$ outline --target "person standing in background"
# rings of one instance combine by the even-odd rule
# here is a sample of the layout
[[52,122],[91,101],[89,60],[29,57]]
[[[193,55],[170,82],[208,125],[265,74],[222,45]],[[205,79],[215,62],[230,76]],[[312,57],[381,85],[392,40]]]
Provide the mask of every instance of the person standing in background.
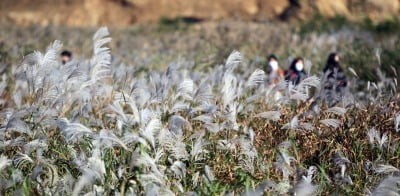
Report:
[[306,77],[306,73],[304,70],[304,59],[300,57],[296,57],[292,62],[289,69],[285,75],[286,75],[285,80],[286,80],[294,84],[295,85],[299,84],[301,80],[302,80]]
[[323,89],[325,93],[322,95],[330,107],[334,105],[341,100],[345,93],[345,92],[347,85],[347,79],[345,74],[341,66],[340,65],[340,58],[338,54],[336,53],[331,53],[328,57],[325,68],[323,69],[324,75]]
[[276,84],[280,82],[284,77],[284,73],[283,69],[279,67],[279,64],[278,60],[276,56],[272,54],[268,58],[268,65],[270,70],[268,75],[269,83],[272,84]]
[[64,65],[72,60],[72,52],[68,51],[69,50],[64,50],[60,55],[62,64]]

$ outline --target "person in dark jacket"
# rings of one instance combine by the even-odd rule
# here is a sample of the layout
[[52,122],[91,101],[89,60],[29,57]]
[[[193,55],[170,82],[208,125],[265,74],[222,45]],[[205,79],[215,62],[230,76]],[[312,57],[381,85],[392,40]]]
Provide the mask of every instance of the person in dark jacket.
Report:
[[304,59],[300,57],[296,58],[292,61],[292,62],[289,69],[285,75],[286,75],[285,80],[286,80],[296,85],[300,83],[300,81],[304,79],[306,75],[305,71],[304,70]]
[[337,86],[342,88],[347,86],[347,81],[346,76],[343,71],[343,70],[340,65],[340,58],[338,54],[336,53],[331,53],[328,58],[327,61],[325,68],[323,70],[324,74],[326,75],[327,79],[331,79],[335,80]]
[[325,93],[326,91],[326,101],[330,104],[328,105],[333,105],[337,103],[343,96],[345,92],[345,90],[347,86],[347,79],[345,74],[341,66],[340,65],[340,58],[338,54],[336,53],[331,53],[328,57],[325,68],[323,69],[324,75],[324,84],[323,82]]

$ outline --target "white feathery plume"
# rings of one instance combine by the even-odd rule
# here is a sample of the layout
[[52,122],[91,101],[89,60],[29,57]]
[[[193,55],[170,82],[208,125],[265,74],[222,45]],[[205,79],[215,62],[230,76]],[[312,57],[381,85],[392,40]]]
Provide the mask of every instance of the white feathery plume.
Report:
[[218,140],[217,148],[222,150],[231,151],[235,151],[237,150],[237,146],[236,141],[232,140]]
[[317,195],[318,186],[304,180],[302,180],[297,184],[295,185],[292,191],[296,196],[308,196]]
[[274,121],[278,121],[280,119],[281,113],[280,111],[266,111],[268,112],[263,112],[256,115],[256,117],[258,117]]
[[372,129],[369,129],[367,133],[369,141],[370,144],[374,144],[375,142],[375,140],[379,140],[380,136],[379,132],[374,128],[370,128]]
[[394,127],[396,132],[399,132],[400,130],[400,113],[397,113],[394,118]]
[[391,165],[379,164],[374,168],[374,171],[379,174],[388,174],[393,173],[400,172],[400,170],[397,168]]
[[71,142],[76,141],[80,141],[82,138],[83,140],[82,136],[87,135],[91,136],[93,133],[90,129],[79,123],[70,123],[66,118],[62,118],[57,120],[57,124],[60,129],[64,134],[67,141]]
[[279,193],[279,189],[278,184],[268,179],[264,180],[264,181],[253,188],[251,189],[246,189],[244,193],[242,193],[242,196],[261,196],[265,194],[265,192],[271,193],[271,191],[275,191],[274,194],[277,190]]
[[183,135],[174,134],[167,129],[162,129],[158,135],[158,141],[160,145],[160,147],[165,149],[171,156],[177,160],[186,160],[190,157],[186,149],[186,145],[183,140]]
[[290,83],[289,82],[288,88],[289,98],[293,100],[304,101],[306,101],[307,100],[309,96],[309,92],[308,92],[310,87],[320,88],[320,80],[318,77],[314,76],[311,76],[303,80],[296,86],[294,84]]
[[155,147],[155,144],[156,142],[154,137],[157,132],[161,130],[162,126],[161,121],[158,119],[152,119],[147,125],[145,128],[140,131],[140,136],[144,137],[154,150]]
[[185,163],[184,163],[180,161],[175,161],[170,168],[174,173],[174,174],[180,178],[185,177],[186,171],[186,167]]
[[1,82],[0,83],[0,95],[3,94],[3,93],[7,86],[8,85],[6,81],[8,80],[4,77],[7,75],[4,74]]
[[176,113],[183,112],[188,110],[190,106],[189,107],[189,103],[182,101],[178,101],[176,102],[175,102],[171,109],[171,112]]
[[317,169],[315,166],[311,166],[308,170],[307,172],[307,176],[302,176],[302,180],[294,186],[291,192],[292,192],[297,196],[306,196],[315,195],[318,188],[318,186],[312,184],[312,178]]
[[249,128],[248,131],[249,137],[252,145],[253,144],[254,144],[255,133],[253,129],[254,128]]
[[215,178],[213,172],[209,166],[207,165],[205,165],[204,169],[205,175],[208,181],[211,182],[215,180]]
[[378,132],[375,128],[371,128],[367,133],[370,145],[371,144],[375,144],[376,142],[378,146],[380,149],[388,142],[389,136],[388,138],[388,133],[386,132],[381,135],[379,131]]
[[24,150],[24,153],[29,154],[34,150],[39,149],[37,148],[47,149],[48,146],[47,141],[42,140],[38,139],[34,139],[36,140],[33,140],[27,143],[23,146]]
[[241,160],[242,164],[242,167],[246,170],[252,173],[254,170],[254,161],[257,157],[257,151],[252,143],[252,141],[243,137],[241,137],[238,141],[240,148],[240,152],[242,156]]
[[237,65],[242,62],[242,57],[241,53],[235,50],[235,51],[232,52],[227,59],[225,65],[227,67],[228,71],[233,71],[233,70],[236,66]]
[[350,163],[350,162],[347,158],[343,156],[341,152],[336,152],[335,154],[334,152],[334,156],[333,159],[334,163],[340,167],[341,169],[341,171],[340,176],[343,177],[345,176],[346,164]]
[[237,119],[238,103],[236,102],[233,103],[226,106],[224,115],[225,121],[224,126],[227,130],[228,129],[238,130],[239,126],[237,122]]
[[293,172],[293,169],[291,165],[292,162],[295,161],[295,158],[290,155],[288,149],[291,145],[290,141],[285,141],[280,144],[279,147],[277,155],[277,160],[274,164],[274,166],[282,172],[284,181],[288,181],[289,179],[289,174],[290,176]]
[[22,96],[23,96],[21,91],[19,90],[17,91],[14,93],[13,92],[12,99],[13,101],[18,109],[21,108],[22,104]]
[[128,146],[132,144],[140,143],[141,144],[148,147],[148,148],[152,148],[151,147],[146,140],[138,135],[139,134],[133,133],[128,133],[124,135],[122,139],[123,143]]
[[371,83],[373,87],[377,90],[379,90],[379,88],[375,82],[373,82]]
[[[24,137],[20,136],[14,139],[7,140],[2,143],[0,143],[1,148],[2,147],[7,146],[14,147],[18,146],[19,147],[21,146],[26,142]],[[2,131],[0,128],[0,132]]]
[[381,182],[375,189],[372,193],[371,195],[374,196],[394,196],[399,195],[400,190],[399,186],[400,182],[400,177],[398,176],[389,176],[382,180]]
[[95,41],[96,40],[102,39],[102,38],[107,36],[109,35],[108,28],[106,27],[102,27],[98,29],[93,36],[93,40]]
[[217,133],[221,130],[221,126],[219,124],[215,123],[205,123],[203,126],[205,129],[213,133]]
[[[27,66],[36,66],[36,67],[41,65],[41,62],[43,62],[43,57],[44,55],[40,52],[38,51],[34,51],[34,52],[25,56],[23,60],[22,65],[24,65],[25,66],[20,68],[24,71],[28,70],[30,68],[28,67],[24,67]],[[35,69],[30,69],[32,71]],[[28,77],[31,76],[32,75],[28,75]],[[19,69],[18,71],[20,71]]]
[[10,165],[11,165],[12,161],[5,156],[3,155],[1,155],[0,158],[0,172],[5,168]]
[[48,47],[45,54],[44,55],[41,53],[37,51],[36,51],[31,54],[27,55],[24,59],[23,64],[32,65],[45,66],[54,65],[54,63],[56,63],[58,55],[57,55],[62,46],[62,43],[59,41],[57,40],[48,46]]
[[282,126],[282,129],[293,129],[291,130],[297,129],[299,125],[298,117],[297,115],[291,119],[291,121]]
[[225,73],[224,77],[223,78],[223,85],[221,90],[222,94],[222,96],[223,106],[225,107],[233,102],[236,97],[237,93],[237,79],[230,73]]
[[217,106],[215,104],[208,102],[202,102],[201,105],[200,105],[195,108],[193,108],[193,112],[203,112],[209,114],[215,114],[217,111]]
[[377,58],[379,66],[381,65],[381,52],[382,52],[380,48],[376,48],[374,49],[375,55],[376,59]]
[[96,180],[100,180],[103,181],[104,179],[104,175],[106,174],[105,165],[104,161],[101,159],[100,150],[96,147],[93,151],[93,152],[92,156],[88,159],[88,161],[87,165],[83,168],[82,175],[79,179],[75,185],[73,190],[72,195],[79,195],[81,194],[81,190],[86,186],[93,184]]
[[190,140],[195,139],[202,139],[205,135],[206,131],[202,129],[199,130],[194,132],[189,138]]
[[14,160],[16,164],[17,167],[21,165],[21,166],[26,164],[29,163],[34,163],[34,160],[30,157],[29,156],[29,155],[23,153],[19,153],[18,151],[16,158]]
[[205,82],[204,82],[200,84],[194,95],[194,99],[199,103],[208,102],[212,100],[214,96],[212,92],[211,88],[209,84]]
[[332,113],[339,115],[343,115],[345,114],[347,110],[346,109],[341,107],[335,107],[337,106],[329,108],[326,110],[325,111],[325,112]]
[[135,151],[133,156],[134,164],[135,166],[149,168],[150,170],[149,175],[151,175],[146,177],[154,177],[158,183],[163,184],[165,183],[163,177],[164,176],[158,168],[156,163],[157,159],[155,159],[149,156],[147,153],[143,152],[139,153],[140,152]]
[[266,79],[266,75],[264,71],[260,69],[256,69],[251,75],[248,80],[246,86],[250,87],[254,87],[260,84],[264,83],[265,79]]
[[8,121],[6,125],[6,130],[9,130],[24,133],[29,133],[30,131],[30,129],[28,125],[23,121],[17,117],[11,117]]
[[201,115],[200,115],[194,118],[191,119],[194,121],[199,121],[205,123],[212,123],[214,120],[212,116],[205,114]]
[[[174,188],[175,186],[178,190],[180,194],[181,192],[181,194],[185,193],[185,191],[182,184],[180,182],[176,181],[173,182]],[[175,192],[174,194],[171,190],[171,195],[173,196],[177,194]]]
[[97,137],[98,141],[99,139],[100,144],[107,147],[111,147],[115,144],[117,144],[126,150],[128,150],[128,148],[122,140],[120,139],[113,133],[109,130],[101,130]]
[[205,140],[200,137],[199,138],[198,137],[193,145],[190,153],[191,157],[192,158],[196,161],[197,161],[201,160],[199,158],[200,154],[209,152],[204,148],[209,144],[209,142],[205,142]]
[[97,82],[105,78],[107,78],[111,77],[111,70],[110,66],[111,62],[111,58],[110,49],[107,47],[103,47],[103,46],[111,41],[111,38],[107,37],[105,37],[109,35],[108,30],[106,27],[102,27],[94,34],[93,38],[94,42],[94,54],[90,62],[91,66],[90,75],[90,80],[84,82],[80,88],[82,89],[89,86],[97,84]]
[[[140,174],[138,177],[140,181],[141,184],[145,187],[146,187],[150,184],[163,184],[165,183],[163,179],[161,178],[160,178],[153,173],[148,173],[144,174]],[[156,193],[155,195],[157,195]]]
[[337,128],[341,125],[341,121],[337,119],[325,119],[318,121],[326,126],[333,127],[333,128]]
[[181,135],[183,134],[182,130],[184,126],[190,125],[190,124],[186,119],[179,115],[174,115],[170,117],[169,122],[169,128],[172,132],[176,134]]
[[294,157],[290,156],[287,152],[286,150],[279,150],[277,156],[278,156],[277,160],[274,164],[277,169],[281,170],[281,171],[283,175],[283,179],[284,181],[288,181],[289,179],[289,174],[290,176],[293,172],[293,169],[290,164],[291,164],[291,162],[295,160]]
[[297,87],[296,88],[300,89],[304,89],[310,87],[320,88],[320,78],[319,78],[316,76],[312,76],[308,77],[301,81]]
[[182,96],[185,100],[192,100],[193,98],[194,87],[194,83],[193,80],[189,79],[184,79],[178,86],[176,94],[176,97]]
[[285,80],[282,81],[281,80],[278,84],[274,84],[270,87],[272,87],[269,92],[267,90],[267,94],[274,94],[275,92],[287,89],[289,86],[290,82],[289,82]]
[[110,103],[109,108],[114,112],[119,115],[122,121],[125,122],[128,120],[128,119],[120,103],[121,102],[116,100],[111,104]]
[[[143,175],[139,178],[141,178],[141,185],[142,183],[145,189],[144,192],[144,194],[142,195],[149,196],[163,195],[165,194],[161,194],[162,189],[159,185],[159,184],[153,181],[152,178],[155,178],[150,175]],[[131,194],[134,195],[136,194]]]
[[293,88],[290,87],[294,85],[290,83],[289,86],[289,98],[293,100],[304,101],[306,101],[308,99],[308,95],[307,92]]
[[59,50],[62,48],[62,44],[61,41],[56,40],[48,47],[44,56],[43,57],[42,61],[40,62],[39,63],[43,65],[48,65],[53,64],[57,62],[58,54]]
[[200,172],[196,172],[192,177],[192,184],[195,188],[197,186],[200,179]]
[[354,76],[359,77],[355,70],[351,67],[348,68],[349,70]]
[[298,127],[301,129],[306,130],[310,130],[308,131],[314,130],[315,127],[310,123],[306,123],[300,122]]
[[315,173],[317,170],[318,169],[314,166],[310,166],[308,170],[307,171],[307,176],[302,176],[302,177],[305,181],[310,183],[312,182],[312,178]]
[[136,124],[141,122],[140,114],[139,109],[136,103],[133,99],[132,97],[128,97],[128,99],[127,103],[130,108],[132,112],[132,116],[134,121],[133,124]]
[[175,143],[170,143],[169,150],[171,152],[171,156],[178,160],[188,160],[189,156],[189,155],[186,149],[186,145],[182,140],[182,138],[176,138],[175,141]]
[[148,108],[144,108],[146,109],[140,110],[140,114],[141,124],[145,124],[149,122],[150,120],[154,118],[158,118],[158,116],[156,112],[157,111],[152,110]]
[[382,149],[382,148],[385,144],[386,143],[387,143],[389,138],[388,137],[388,133],[386,132],[384,133],[383,133],[381,137],[380,136],[379,140],[377,140],[379,148]]

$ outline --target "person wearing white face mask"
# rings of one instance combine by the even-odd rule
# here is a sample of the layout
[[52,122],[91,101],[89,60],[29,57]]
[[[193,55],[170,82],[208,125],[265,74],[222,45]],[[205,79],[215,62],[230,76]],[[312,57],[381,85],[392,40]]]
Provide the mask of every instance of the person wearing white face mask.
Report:
[[280,82],[280,81],[284,76],[284,72],[279,66],[279,64],[276,56],[274,55],[270,55],[268,58],[268,64],[270,69],[269,76],[269,80],[271,84],[276,84]]
[[301,80],[305,78],[306,74],[304,70],[304,62],[303,58],[298,57],[293,60],[289,69],[287,72],[286,77],[285,79],[290,82],[291,82],[296,85],[300,83]]

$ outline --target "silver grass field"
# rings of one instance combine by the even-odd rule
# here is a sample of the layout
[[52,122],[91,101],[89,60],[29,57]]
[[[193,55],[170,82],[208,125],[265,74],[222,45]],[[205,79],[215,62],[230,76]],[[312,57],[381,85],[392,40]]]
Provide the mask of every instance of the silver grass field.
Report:
[[[1,72],[0,81],[0,195],[252,195],[372,195],[377,196],[400,195],[400,97],[398,91],[397,70],[393,67],[394,73],[388,74],[377,67],[378,78],[373,81],[363,80],[355,65],[349,64],[345,71],[351,83],[344,96],[335,106],[329,107],[322,102],[314,103],[317,99],[323,100],[326,95],[322,86],[325,80],[310,61],[306,61],[307,77],[296,86],[283,80],[276,84],[270,84],[268,76],[263,69],[238,50],[229,51],[220,63],[201,69],[192,57],[183,56],[164,63],[168,66],[141,71],[135,66],[116,60],[109,46],[114,41],[107,28],[103,27],[93,32],[90,48],[81,56],[64,65],[59,62],[59,54],[63,46],[62,41],[52,41],[44,51],[35,50]],[[321,42],[327,35],[314,37],[311,43],[323,47]],[[136,62],[145,62],[144,57],[137,53]],[[378,49],[373,57],[379,61],[381,54]],[[346,37],[344,31],[338,36]]]

